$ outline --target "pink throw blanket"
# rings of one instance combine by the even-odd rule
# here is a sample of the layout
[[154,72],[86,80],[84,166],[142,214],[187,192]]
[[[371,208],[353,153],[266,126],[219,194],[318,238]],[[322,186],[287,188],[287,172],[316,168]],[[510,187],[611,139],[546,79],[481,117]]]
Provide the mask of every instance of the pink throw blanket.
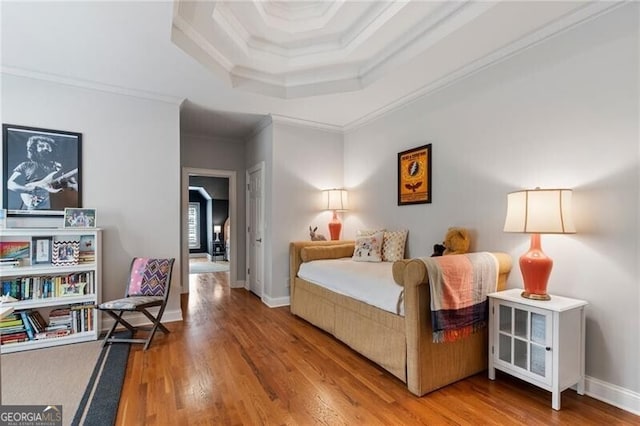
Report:
[[498,261],[491,253],[485,252],[424,258],[420,259],[426,264],[429,279],[431,295],[430,300],[434,342],[451,342],[467,336],[481,328],[486,326],[488,318],[488,307],[487,294],[496,291],[498,276]]

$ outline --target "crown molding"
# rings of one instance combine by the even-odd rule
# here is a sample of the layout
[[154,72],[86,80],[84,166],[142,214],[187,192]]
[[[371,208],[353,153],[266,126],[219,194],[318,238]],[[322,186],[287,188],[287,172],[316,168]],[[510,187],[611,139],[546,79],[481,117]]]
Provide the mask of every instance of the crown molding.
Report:
[[248,141],[258,135],[262,130],[271,125],[273,121],[271,115],[266,115],[249,133],[244,139],[245,142]]
[[3,65],[0,68],[0,74],[12,75],[14,76],[39,80],[86,89],[127,96],[168,103],[174,105],[180,106],[185,99],[183,98],[135,89],[132,89],[119,86],[111,85],[75,78],[40,72]]
[[282,124],[293,126],[319,130],[335,133],[343,134],[344,130],[342,126],[334,125],[308,120],[301,119],[293,117],[277,114],[271,114],[270,116],[273,123]]
[[582,24],[612,11],[629,1],[609,2],[599,2],[589,3],[576,11],[562,17],[541,29],[531,33],[508,45],[480,58],[457,70],[443,77],[402,96],[382,106],[343,126],[345,133],[353,131],[365,125],[403,108],[411,103],[434,93],[518,54],[539,44],[551,38],[566,32]]

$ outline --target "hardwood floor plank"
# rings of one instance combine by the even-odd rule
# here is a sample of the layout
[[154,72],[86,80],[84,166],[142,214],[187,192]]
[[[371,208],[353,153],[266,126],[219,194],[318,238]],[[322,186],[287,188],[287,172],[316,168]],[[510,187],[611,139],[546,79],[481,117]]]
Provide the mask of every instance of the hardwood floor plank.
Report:
[[495,381],[488,380],[485,372],[418,398],[408,392],[404,383],[324,332],[290,314],[288,307],[269,309],[257,297],[243,289],[229,289],[227,272],[190,275],[190,293],[182,297],[181,303],[185,317],[183,322],[168,324],[170,335],[158,334],[148,351],[143,352],[138,344],[131,350],[117,418],[118,425],[372,425],[558,425],[570,424],[591,425],[640,425],[639,417],[568,389],[562,395],[562,411],[551,409],[551,393],[499,372]]

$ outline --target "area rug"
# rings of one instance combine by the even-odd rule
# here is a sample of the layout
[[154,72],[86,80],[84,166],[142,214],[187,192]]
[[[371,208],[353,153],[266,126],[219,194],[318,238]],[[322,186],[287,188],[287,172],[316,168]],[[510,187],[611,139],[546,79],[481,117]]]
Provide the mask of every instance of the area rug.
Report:
[[[72,425],[111,425],[115,424],[122,387],[125,376],[130,344],[119,343],[109,345],[105,347],[97,361],[93,372],[72,422]],[[124,338],[131,338],[130,334],[118,336]]]
[[215,272],[225,272],[229,271],[229,262],[194,262],[190,264],[190,269],[189,273],[192,274],[208,273]]
[[[86,424],[113,424],[116,416],[130,345],[126,344],[111,345],[102,350],[102,340],[79,343],[1,355],[0,360],[1,367],[2,393],[1,404],[6,405],[62,405],[63,425]],[[88,422],[90,418],[95,419],[100,416],[100,421]],[[87,422],[79,422],[83,415]],[[90,387],[95,387],[95,391],[89,392]],[[76,412],[81,413],[79,418]],[[88,391],[91,397],[87,396]]]

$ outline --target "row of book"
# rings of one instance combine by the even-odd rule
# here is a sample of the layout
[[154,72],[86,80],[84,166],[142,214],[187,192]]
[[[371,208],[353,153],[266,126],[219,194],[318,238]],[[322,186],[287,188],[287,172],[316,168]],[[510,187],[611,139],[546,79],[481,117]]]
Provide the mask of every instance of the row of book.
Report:
[[60,337],[75,333],[91,331],[95,328],[94,315],[95,304],[85,303],[55,309],[50,312],[48,323],[38,310],[28,310],[18,311],[8,316],[0,321],[0,345],[15,343],[24,342],[32,340],[40,340]]
[[95,284],[94,271],[85,272],[56,276],[33,276],[2,279],[2,295],[8,295],[18,300],[27,300],[42,299],[54,297],[75,296],[95,293]]

